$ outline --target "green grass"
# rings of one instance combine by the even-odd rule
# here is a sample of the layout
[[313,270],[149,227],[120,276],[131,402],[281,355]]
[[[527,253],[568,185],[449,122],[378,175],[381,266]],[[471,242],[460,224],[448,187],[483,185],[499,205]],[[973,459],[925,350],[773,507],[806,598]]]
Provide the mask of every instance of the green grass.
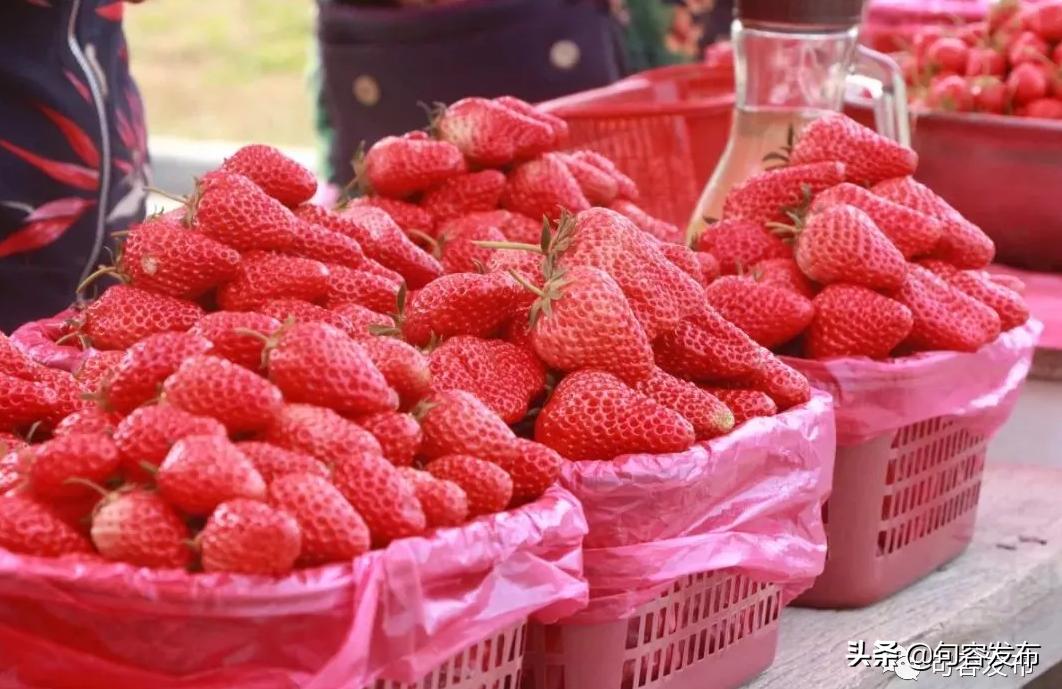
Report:
[[307,146],[313,144],[312,103],[307,81],[313,38],[314,3],[307,0],[154,0],[126,7],[125,22],[132,60],[132,70],[144,96],[150,133],[199,139],[221,139]]

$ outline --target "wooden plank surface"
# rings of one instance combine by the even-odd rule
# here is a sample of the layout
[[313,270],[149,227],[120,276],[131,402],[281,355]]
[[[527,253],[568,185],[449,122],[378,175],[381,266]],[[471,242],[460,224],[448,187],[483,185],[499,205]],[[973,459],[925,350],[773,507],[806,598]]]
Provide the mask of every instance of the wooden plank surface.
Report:
[[[777,661],[763,676],[748,685],[748,689],[882,689],[952,687],[963,689],[1006,689],[1021,687],[1062,661],[1062,468],[990,463],[985,477],[974,541],[964,555],[912,587],[876,605],[855,611],[826,611],[789,608],[783,612]],[[1025,678],[945,678],[923,671],[916,681],[905,681],[878,668],[849,667],[846,658],[849,640],[865,640],[871,649],[875,640],[897,641],[903,646],[920,641],[934,647],[938,642],[951,643],[1029,642],[1043,645],[1038,672]]]

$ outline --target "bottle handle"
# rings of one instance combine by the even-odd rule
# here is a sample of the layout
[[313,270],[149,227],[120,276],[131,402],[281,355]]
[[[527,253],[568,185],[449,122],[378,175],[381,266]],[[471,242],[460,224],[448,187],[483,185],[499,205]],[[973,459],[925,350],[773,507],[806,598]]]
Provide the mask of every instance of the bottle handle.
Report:
[[858,44],[851,74],[847,77],[846,84],[861,91],[869,91],[873,105],[875,126],[879,133],[906,146],[910,146],[910,123],[908,111],[906,83],[901,69],[890,56]]

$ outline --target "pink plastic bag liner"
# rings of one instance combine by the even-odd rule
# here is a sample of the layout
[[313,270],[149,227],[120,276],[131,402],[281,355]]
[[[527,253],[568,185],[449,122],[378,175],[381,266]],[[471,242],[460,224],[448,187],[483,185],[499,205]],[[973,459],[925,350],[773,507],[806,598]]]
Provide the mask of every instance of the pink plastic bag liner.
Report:
[[786,602],[808,588],[824,567],[826,544],[820,511],[831,485],[835,443],[832,407],[828,396],[818,392],[809,403],[774,417],[750,420],[731,433],[681,453],[661,455],[627,455],[612,461],[566,463],[561,480],[582,502],[590,528],[584,547],[584,568],[590,587],[590,606],[564,622],[595,623],[626,619],[676,578],[694,573],[732,568],[762,580],[783,584]]
[[1024,325],[1007,332],[975,353],[930,352],[879,362],[866,358],[849,358],[815,361],[786,357],[786,361],[806,374],[814,386],[833,395],[836,409],[838,446],[846,447],[862,443],[905,426],[941,416],[972,417],[978,432],[988,435],[996,431],[1010,415],[1031,364],[1032,354],[1043,325],[1031,319]]
[[96,350],[79,348],[74,341],[69,344],[56,344],[56,340],[66,333],[65,322],[74,315],[74,310],[66,310],[52,317],[26,323],[14,331],[9,339],[32,359],[46,366],[73,372],[88,358],[94,355]]
[[1022,280],[1025,285],[1024,297],[1034,317],[1043,323],[1044,329],[1037,346],[1046,349],[1062,350],[1062,273],[1046,273],[1029,271],[1000,265],[993,265],[990,269],[990,273],[1000,273],[1014,276]]
[[345,564],[307,570],[281,579],[230,575],[151,571],[120,564],[75,564],[18,556],[0,549],[0,685],[5,689],[187,689],[358,689],[381,678],[411,683],[464,648],[533,614],[547,624],[584,606],[588,589],[582,577],[581,541],[588,528],[582,510],[570,493],[555,485],[541,500],[516,510],[483,518],[459,528],[437,530],[428,537],[404,539]]

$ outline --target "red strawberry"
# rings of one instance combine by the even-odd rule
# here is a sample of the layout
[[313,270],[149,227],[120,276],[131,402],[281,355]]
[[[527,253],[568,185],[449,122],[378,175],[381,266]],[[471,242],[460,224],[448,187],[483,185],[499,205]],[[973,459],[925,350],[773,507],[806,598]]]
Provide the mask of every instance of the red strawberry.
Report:
[[508,423],[517,423],[527,414],[530,402],[545,391],[546,371],[542,364],[533,353],[502,340],[488,340],[467,336],[458,336],[450,339],[434,350],[429,357],[432,380],[432,387],[435,391],[462,390],[472,393]]
[[325,478],[310,474],[288,474],[277,479],[269,487],[269,504],[296,518],[302,535],[302,544],[298,562],[307,566],[348,561],[367,551],[370,545],[370,531],[361,516],[339,491]]
[[689,382],[673,376],[657,368],[650,377],[633,386],[636,391],[652,399],[659,404],[677,412],[691,423],[698,439],[712,438],[727,432],[734,426],[733,414],[718,398]]
[[522,438],[516,438],[502,457],[491,460],[505,471],[511,477],[513,484],[513,506],[537,499],[558,479],[561,470],[562,458],[557,452],[543,444]]
[[684,232],[675,225],[651,216],[631,201],[626,199],[616,199],[607,206],[629,219],[642,231],[654,237],[662,242],[679,243],[684,242]]
[[69,480],[80,479],[101,484],[119,469],[119,452],[114,442],[108,435],[97,433],[93,434],[73,434],[55,438],[32,448],[32,458],[27,474],[34,495],[51,500],[85,497],[94,493],[91,487]]
[[910,334],[913,323],[911,311],[901,303],[861,286],[844,284],[828,285],[814,300],[815,316],[805,336],[805,353],[812,359],[853,356],[865,356],[876,359],[886,358]]
[[971,89],[974,100],[974,110],[998,114],[1004,114],[1009,100],[1005,84],[997,77],[981,77],[974,80]]
[[483,272],[483,267],[489,263],[491,256],[495,253],[495,249],[480,246],[474,243],[480,241],[504,241],[505,237],[497,227],[485,224],[465,222],[460,218],[443,227],[439,234],[439,239],[441,246],[441,262],[446,273],[469,272]]
[[1026,22],[1029,29],[1048,41],[1055,41],[1062,40],[1062,3],[1057,0],[1051,0],[1037,4],[1029,10],[1029,14]]
[[1056,98],[1043,98],[1032,101],[1027,104],[1024,115],[1028,117],[1048,119],[1062,119],[1062,99]]
[[1007,69],[1006,57],[997,50],[991,47],[974,47],[969,50],[964,70],[965,76],[994,76],[1001,77],[1005,76]]
[[416,192],[428,189],[466,170],[465,160],[460,150],[449,142],[409,136],[398,137],[388,136],[376,142],[364,157],[364,178],[375,192],[385,196],[404,197]]
[[[845,166],[838,162],[816,162],[805,164],[796,164],[759,173],[731,188],[725,199],[723,212],[725,220],[746,220],[760,225],[770,222],[787,222],[787,210],[799,208],[807,202],[808,197],[845,180]],[[722,261],[723,257],[711,247],[698,247],[708,249]],[[770,256],[758,256],[758,260]]]
[[351,337],[361,335],[361,331],[355,328],[352,322],[344,316],[337,312],[315,304],[297,299],[278,299],[267,302],[258,308],[259,312],[283,323],[290,322],[304,324],[324,324],[341,331]]
[[965,112],[973,109],[974,99],[971,84],[966,78],[954,74],[934,77],[931,81],[929,90],[926,97],[926,104],[930,109],[959,112]]
[[1020,34],[1010,44],[1007,50],[1007,57],[1012,67],[1025,63],[1041,64],[1049,60],[1050,46],[1042,37],[1031,31],[1025,31]]
[[920,266],[913,265],[908,268],[908,276],[895,298],[910,309],[913,315],[913,326],[906,344],[915,350],[936,350],[975,351],[982,345],[996,338],[1000,330],[999,316],[988,307],[949,285],[931,272]]
[[356,240],[346,235],[310,222],[299,221],[299,231],[293,240],[288,252],[293,255],[316,260],[328,264],[334,264],[352,268],[360,268],[366,257],[361,247]]
[[[706,280],[703,270],[702,265],[698,258],[698,253],[681,244],[666,242],[660,242],[656,247],[671,264],[677,267],[695,280],[699,285],[706,286],[718,276],[718,265],[716,264],[714,274]],[[709,253],[704,256],[711,256]]]
[[329,291],[329,268],[319,261],[275,253],[255,251],[245,254],[241,263],[239,272],[234,280],[220,288],[218,295],[218,303],[224,310],[239,311],[252,310],[273,299],[294,298],[312,302],[325,297]]
[[546,217],[554,218],[563,210],[577,212],[589,209],[590,203],[583,194],[578,183],[561,158],[554,154],[546,154],[539,158],[519,165],[509,174],[507,190],[501,202],[507,209],[518,212],[533,218]]
[[357,418],[357,423],[371,433],[380,444],[384,457],[396,466],[411,466],[422,442],[422,432],[419,424],[414,417],[409,414],[392,412],[383,412]]
[[467,455],[453,454],[436,459],[427,465],[426,470],[437,479],[457,484],[466,494],[470,518],[498,512],[505,510],[513,495],[513,481],[504,470],[495,464]]
[[819,193],[815,198],[811,208],[812,213],[821,212],[835,206],[846,204],[861,209],[893,243],[907,259],[930,252],[942,236],[944,225],[937,219],[889,200],[853,184],[845,183]]
[[282,323],[275,318],[260,313],[219,311],[205,315],[192,329],[191,333],[206,339],[212,344],[211,353],[255,371],[262,369],[264,342],[261,338],[246,334],[246,330],[269,336],[277,331]]
[[961,38],[948,36],[939,37],[929,45],[926,51],[925,56],[927,63],[935,68],[935,71],[950,73],[962,73],[966,66],[969,49],[967,45]]
[[929,256],[952,263],[961,268],[982,268],[992,261],[995,251],[994,243],[981,229],[968,221],[945,201],[925,186],[909,177],[887,180],[874,186],[873,192],[888,199],[940,220],[943,224],[943,235]]
[[501,210],[491,212],[502,215],[498,225],[506,239],[514,242],[535,243],[540,240],[542,232],[542,222],[520,213]]
[[901,253],[864,212],[853,206],[840,204],[809,216],[796,241],[795,258],[801,269],[808,277],[822,284],[841,282],[861,285],[875,289],[894,290],[902,284],[905,273],[905,260]]
[[[53,430],[53,436],[58,437],[77,434],[97,434],[112,435],[121,416],[105,411],[97,406],[91,406],[73,413],[64,418]],[[0,456],[4,453],[4,441],[0,437]]]
[[607,206],[617,199],[619,192],[617,179],[610,174],[584,159],[567,154],[559,154],[561,159],[576,180],[584,195],[591,204],[598,206]]
[[44,366],[36,366],[36,380],[56,392],[56,401],[49,409],[48,413],[41,419],[53,427],[70,414],[93,406],[86,398],[87,392],[75,378],[67,371],[49,368]]
[[23,437],[7,432],[0,432],[0,456],[6,455],[7,453],[24,448],[30,445]]
[[326,479],[330,477],[330,471],[327,466],[310,455],[285,449],[270,443],[259,441],[241,441],[235,445],[251,462],[267,484],[272,484],[276,479],[291,474],[309,474],[321,477]]
[[793,258],[776,258],[760,261],[752,266],[751,275],[758,283],[788,289],[809,299],[813,298],[815,294],[815,287],[802,272]]
[[543,123],[549,127],[552,133],[552,138],[547,148],[558,148],[565,145],[569,137],[569,130],[567,122],[551,113],[539,109],[527,102],[512,96],[502,96],[494,99],[494,102],[532,119]]
[[720,271],[724,274],[733,274],[746,270],[751,266],[763,260],[786,258],[792,256],[792,251],[783,241],[756,222],[738,219],[726,219],[707,226],[697,238],[695,247],[698,252],[709,252],[719,261]]
[[192,552],[188,545],[189,531],[183,520],[157,493],[141,489],[111,493],[101,502],[93,514],[91,530],[92,541],[101,555],[108,560],[128,563],[140,567],[163,568],[186,568],[192,561]]
[[765,350],[760,347],[745,333],[725,319],[711,307],[706,307],[701,313],[684,320],[672,331],[658,338],[654,345],[657,365],[677,377],[698,382],[721,380],[734,380],[750,375],[762,365]]
[[917,152],[884,137],[842,114],[829,114],[808,124],[801,133],[789,158],[790,163],[795,166],[817,163],[844,163],[845,180],[863,184],[874,184],[889,178],[913,174],[918,162]]
[[403,479],[398,469],[378,455],[367,453],[355,453],[342,458],[334,467],[333,483],[361,515],[368,526],[373,545],[382,546],[395,539],[418,535],[426,529],[425,515],[412,486]]
[[332,310],[350,323],[349,333],[358,340],[372,334],[374,328],[385,328],[392,329],[396,327],[392,317],[377,312],[355,303],[347,303],[336,306]]
[[428,472],[402,466],[399,470],[400,476],[412,487],[424,511],[428,528],[458,526],[467,520],[469,515],[468,497],[458,484],[451,481],[437,479]]
[[0,374],[11,376],[31,381],[36,379],[37,365],[5,335],[0,331]]
[[212,513],[197,538],[204,571],[209,572],[226,572],[267,575],[282,575],[290,572],[301,551],[302,537],[297,520],[286,512],[254,500],[244,499],[233,499],[220,504]]
[[272,424],[280,412],[283,402],[282,394],[277,387],[254,373],[225,359],[213,356],[202,355],[188,358],[173,375],[166,379],[163,388],[165,400],[172,405],[194,414],[213,417],[222,423],[232,433],[261,430]]
[[493,251],[487,264],[487,272],[508,274],[512,271],[519,275],[527,282],[539,288],[543,285],[543,257],[540,253],[518,249],[498,249]]
[[294,207],[311,199],[316,191],[318,183],[312,172],[271,146],[260,144],[252,144],[241,148],[223,162],[221,169],[245,176],[261,188],[265,193],[289,207]]
[[157,294],[126,285],[113,285],[81,313],[81,333],[90,340],[92,346],[98,349],[125,349],[147,336],[155,333],[173,331],[187,331],[203,314],[203,310],[194,303],[168,296]]
[[118,271],[131,285],[153,292],[186,299],[195,299],[211,289],[231,279],[236,272],[241,257],[237,251],[201,233],[184,227],[178,221],[168,221],[159,216],[132,227],[124,244],[117,265]]
[[[702,251],[694,251],[693,255],[700,265],[702,274],[702,285],[706,286],[719,277],[722,273],[720,263],[714,255],[708,252]],[[767,259],[769,261],[774,259]]]
[[435,226],[435,219],[428,211],[413,203],[396,199],[379,196],[363,196],[349,201],[347,206],[367,206],[379,208],[389,214],[407,235],[412,231],[422,232],[431,235]]
[[6,441],[0,441],[0,480],[0,496],[23,484],[30,459],[30,452],[20,452],[29,445],[20,440],[20,444],[11,444]]
[[400,400],[400,408],[407,409],[421,400],[431,390],[431,374],[428,359],[420,351],[403,341],[391,337],[371,336],[358,340],[387,382],[398,393]]
[[176,442],[167,454],[156,475],[159,492],[165,500],[191,515],[208,515],[221,503],[235,498],[264,499],[266,491],[265,481],[247,457],[225,437],[216,435],[187,436]]
[[523,291],[509,276],[501,274],[454,273],[437,279],[418,292],[407,307],[402,329],[404,337],[414,345],[426,345],[433,333],[442,338],[460,335],[489,336],[511,317],[523,296]]
[[262,440],[292,451],[306,454],[330,465],[357,454],[381,454],[381,447],[373,435],[353,422],[342,417],[332,410],[303,404],[289,404],[284,406],[277,420],[262,436]]
[[927,260],[919,263],[940,277],[950,285],[993,309],[999,315],[1002,330],[1009,330],[1026,322],[1030,315],[1029,309],[1021,295],[1006,287],[995,283],[985,275],[983,271],[960,270],[941,261]]
[[435,258],[421,249],[408,238],[390,216],[380,209],[362,206],[353,206],[345,209],[341,217],[351,227],[355,228],[354,235],[367,255],[384,266],[400,274],[411,289],[417,289],[432,281],[442,274],[442,267]]
[[471,212],[492,210],[497,207],[506,185],[506,178],[502,172],[488,169],[476,172],[467,173],[453,177],[425,193],[420,203],[439,223]]
[[24,495],[10,493],[0,496],[0,548],[15,553],[48,557],[56,557],[78,553],[90,553],[93,549],[88,541],[60,518],[48,507]]
[[400,283],[393,282],[384,277],[360,270],[356,270],[338,266],[331,266],[328,286],[327,305],[333,309],[343,304],[354,303],[377,312],[386,313],[395,310]]
[[92,356],[87,357],[74,373],[74,376],[83,387],[90,392],[94,392],[98,390],[103,380],[110,375],[120,362],[125,354],[124,350],[95,351]]
[[815,312],[810,300],[791,290],[758,282],[750,278],[738,276],[724,276],[713,283],[706,290],[708,302],[726,319],[747,333],[757,342],[767,348],[774,348],[791,340],[805,330],[811,322]]
[[120,454],[123,472],[129,480],[148,482],[153,476],[143,468],[145,464],[157,467],[164,460],[174,443],[185,437],[211,435],[224,438],[227,434],[224,426],[213,418],[195,415],[170,406],[148,406],[137,409],[119,423],[114,434],[114,441]]
[[750,375],[744,379],[735,383],[734,387],[759,390],[770,396],[780,410],[785,410],[806,403],[811,397],[811,389],[807,377],[767,351],[761,365]]
[[552,146],[555,138],[552,128],[538,119],[530,117],[503,105],[481,98],[463,98],[448,107],[435,124],[440,138],[455,145],[470,162],[483,166],[494,167],[506,165],[515,160],[534,156],[544,152]]
[[206,174],[199,184],[191,215],[194,219],[194,226],[199,228],[206,236],[242,252],[256,249],[275,250],[284,250],[290,247],[300,228],[291,212],[280,202],[270,197],[249,179],[241,175],[221,170]]
[[778,410],[776,405],[769,395],[758,390],[717,388],[708,387],[704,389],[722,401],[733,411],[735,427],[751,418],[772,416],[776,414]]
[[468,454],[490,461],[504,462],[511,452],[515,436],[510,428],[492,411],[472,394],[459,390],[450,390],[434,394],[422,410],[420,420],[423,436],[421,454],[429,460],[452,454]]
[[552,448],[570,460],[609,460],[624,454],[680,452],[695,443],[695,433],[692,425],[678,413],[635,391],[611,374],[599,371],[582,370],[568,376],[559,384],[537,418],[534,439]]
[[588,150],[576,150],[568,154],[570,158],[593,165],[611,176],[615,181],[619,197],[627,200],[636,201],[639,195],[638,188],[632,179],[618,169],[613,161],[600,153]]
[[1040,65],[1032,63],[1024,63],[1012,69],[1005,81],[1007,92],[1012,102],[1017,105],[1024,105],[1046,96],[1051,86],[1047,73]]
[[177,370],[183,361],[192,356],[208,352],[212,347],[210,341],[196,334],[171,332],[148,336],[128,349],[121,362],[103,385],[103,396],[108,406],[117,412],[128,413],[137,407],[159,395],[163,381]]
[[1007,288],[1020,295],[1026,294],[1026,285],[1021,279],[1013,275],[996,273],[987,273],[985,276],[992,282]]

